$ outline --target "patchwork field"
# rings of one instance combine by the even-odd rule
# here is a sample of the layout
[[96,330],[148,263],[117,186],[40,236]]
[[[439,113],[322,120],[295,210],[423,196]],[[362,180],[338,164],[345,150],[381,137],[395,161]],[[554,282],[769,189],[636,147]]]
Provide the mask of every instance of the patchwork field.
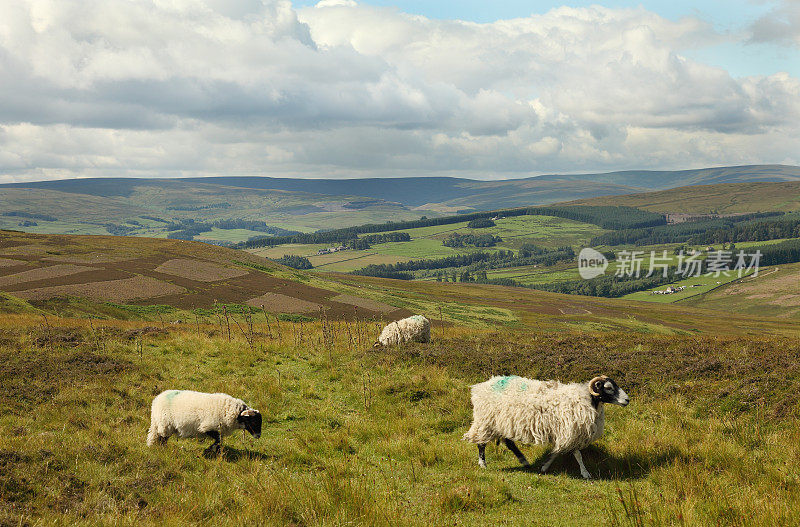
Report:
[[[219,304],[245,304],[277,314],[316,311],[322,308],[329,317],[379,316],[394,312],[398,317],[406,311],[383,304],[372,310],[368,298],[359,303],[332,300],[348,291],[308,285],[305,277],[272,262],[246,253],[198,243],[173,240],[26,234],[0,231],[0,292],[31,303],[31,309],[47,309],[55,303],[62,304],[70,299],[85,299],[102,303],[132,303],[144,306],[155,304],[183,309],[207,309]],[[66,262],[91,263],[89,267]],[[82,306],[91,311],[96,307]]]
[[52,265],[24,271],[3,276],[0,276],[0,287],[27,282],[58,279],[58,278],[84,272],[97,270],[97,268],[67,264],[62,265]]
[[[269,248],[251,249],[253,254],[269,258],[279,258],[285,255],[296,255],[308,257],[314,267],[322,271],[347,272],[373,264],[391,264],[415,259],[438,258],[480,251],[517,250],[526,243],[552,248],[563,246],[584,247],[591,238],[606,231],[598,226],[562,218],[546,216],[521,216],[496,220],[496,227],[473,229],[467,227],[467,222],[394,231],[409,233],[411,241],[376,244],[366,250],[346,250],[318,256],[316,252],[329,246],[322,244],[289,244]],[[441,242],[454,233],[479,235],[488,234],[501,237],[502,241],[491,247],[464,247],[456,248],[444,246]]]
[[166,274],[203,282],[214,282],[243,276],[248,274],[248,270],[229,268],[213,263],[196,260],[182,259],[173,259],[164,262],[153,270],[158,273]]
[[146,276],[135,276],[130,278],[123,279],[64,285],[51,286],[12,291],[13,296],[26,300],[49,300],[54,298],[73,297],[83,297],[97,301],[124,302],[139,300],[148,300],[169,295],[183,295],[187,290],[182,287]]

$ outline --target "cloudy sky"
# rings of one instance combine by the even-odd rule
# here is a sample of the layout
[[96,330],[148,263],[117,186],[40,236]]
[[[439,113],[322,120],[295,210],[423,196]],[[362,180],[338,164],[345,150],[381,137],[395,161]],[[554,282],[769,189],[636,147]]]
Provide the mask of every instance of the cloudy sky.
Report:
[[307,177],[451,175],[485,179],[624,169],[673,169],[756,163],[800,164],[800,0],[621,1],[585,2],[441,0],[306,1],[260,0],[9,0],[0,2],[0,182],[77,177],[130,176],[261,175]]

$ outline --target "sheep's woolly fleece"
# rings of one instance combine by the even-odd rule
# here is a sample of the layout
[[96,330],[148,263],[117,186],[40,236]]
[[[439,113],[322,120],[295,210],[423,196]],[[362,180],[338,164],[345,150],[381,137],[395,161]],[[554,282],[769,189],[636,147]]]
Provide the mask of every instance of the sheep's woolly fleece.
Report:
[[166,390],[154,398],[151,409],[151,424],[146,442],[150,446],[155,445],[159,437],[166,438],[176,434],[180,437],[203,437],[207,432],[216,431],[222,436],[240,428],[237,419],[241,412],[249,408],[245,402],[223,393],[206,393],[184,390]]
[[421,315],[413,315],[413,316],[393,322],[384,327],[378,339],[379,344],[385,346],[396,345],[411,341],[416,342],[430,342],[430,321],[425,317]]
[[496,376],[472,387],[473,423],[469,431],[463,436],[464,440],[480,445],[505,438],[528,444],[552,444],[554,453],[574,451],[585,447],[601,436],[604,426],[604,405],[600,404],[597,409],[593,407],[587,384],[563,384],[557,381],[542,381],[513,376]]

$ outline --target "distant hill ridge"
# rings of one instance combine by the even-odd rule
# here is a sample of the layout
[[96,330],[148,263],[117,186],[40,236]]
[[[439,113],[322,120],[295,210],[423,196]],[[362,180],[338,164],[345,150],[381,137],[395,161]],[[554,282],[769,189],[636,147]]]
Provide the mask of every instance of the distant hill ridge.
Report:
[[709,185],[686,186],[659,191],[583,199],[562,203],[564,205],[626,206],[664,214],[669,213],[698,214],[735,214],[774,211],[792,212],[800,210],[800,181],[783,181],[777,182],[759,181],[757,182],[728,183]]
[[177,187],[191,185],[220,186],[244,189],[275,190],[329,195],[365,197],[401,203],[412,208],[432,203],[469,206],[469,198],[475,201],[474,208],[481,210],[511,206],[541,204],[570,199],[569,193],[576,194],[572,199],[583,197],[588,193],[594,196],[661,190],[675,187],[726,183],[800,181],[800,167],[783,165],[752,165],[673,171],[657,171],[641,170],[563,175],[555,174],[508,180],[482,181],[453,177],[417,177],[338,179],[302,179],[249,176],[225,176],[194,178],[147,179],[133,178],[94,178],[2,184],[0,190],[15,188],[33,188],[106,197],[128,197],[140,186]]
[[[515,208],[526,208],[580,200],[581,204],[640,206],[651,204],[629,196],[617,202],[607,196],[635,195],[689,185],[696,190],[682,191],[662,208],[644,207],[653,212],[711,212],[723,205],[718,212],[751,212],[767,210],[800,210],[800,205],[782,204],[800,193],[780,188],[768,196],[760,189],[775,185],[791,185],[800,182],[800,167],[777,165],[756,165],[675,171],[625,171],[597,174],[552,175],[495,181],[480,181],[454,177],[427,177],[336,179],[298,179],[252,176],[156,179],[126,178],[96,178],[0,184],[0,228],[47,233],[101,234],[110,233],[149,237],[168,236],[166,225],[174,221],[223,222],[263,222],[273,228],[307,233],[391,221],[415,221],[424,216],[428,218]],[[243,229],[214,229],[194,238],[219,243],[238,243],[264,233]],[[753,186],[730,201],[724,188],[719,195],[709,197],[707,188],[696,185],[749,183]],[[48,219],[29,219],[45,212]],[[696,210],[687,210],[688,204],[697,204]],[[602,196],[604,201],[585,201]],[[752,205],[755,196],[761,196],[757,204]]]

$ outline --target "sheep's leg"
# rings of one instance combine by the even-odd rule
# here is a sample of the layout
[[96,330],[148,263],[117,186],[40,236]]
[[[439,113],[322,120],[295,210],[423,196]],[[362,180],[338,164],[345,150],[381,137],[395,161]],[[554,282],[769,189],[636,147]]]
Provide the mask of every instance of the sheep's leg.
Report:
[[580,450],[574,450],[573,454],[579,465],[580,470],[581,474],[584,479],[591,479],[591,474],[587,470],[583,462],[582,457]]
[[515,455],[520,463],[524,466],[530,466],[528,461],[523,454],[512,440],[506,438],[504,441],[505,446]]
[[477,445],[478,451],[478,463],[481,468],[486,468],[485,451],[486,445],[485,443],[483,444],[479,444]]
[[206,449],[206,453],[213,453],[218,454],[221,449],[221,437],[218,431],[210,431],[205,433],[215,441]]
[[541,473],[544,474],[549,468],[553,462],[559,454],[558,452],[553,452],[547,460],[546,460],[541,469]]

